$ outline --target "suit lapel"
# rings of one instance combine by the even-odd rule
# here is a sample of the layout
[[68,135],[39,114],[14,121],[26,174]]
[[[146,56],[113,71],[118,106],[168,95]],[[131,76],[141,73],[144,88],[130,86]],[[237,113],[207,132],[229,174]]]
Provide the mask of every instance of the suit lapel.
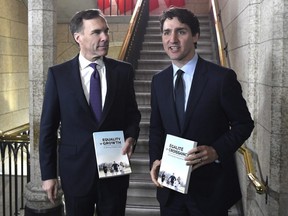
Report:
[[111,59],[107,58],[104,57],[103,61],[104,61],[106,69],[106,74],[107,88],[107,92],[103,109],[102,118],[100,122],[100,126],[104,120],[109,112],[110,109],[112,104],[115,97],[117,85],[117,74],[116,72],[115,74],[113,69],[115,65],[115,62],[110,60]]
[[71,89],[73,89],[75,94],[76,99],[78,100],[80,105],[83,109],[86,114],[87,112],[87,115],[90,115],[89,119],[94,119],[94,117],[89,105],[89,104],[86,99],[83,89],[81,81],[80,73],[79,69],[79,65],[78,54],[73,60],[72,58],[72,62],[70,70],[71,72]]
[[167,112],[167,115],[170,116],[171,124],[173,125],[177,125],[179,134],[181,133],[181,128],[178,122],[178,119],[175,104],[174,96],[173,73],[173,68],[171,64],[165,71],[162,71],[166,73],[166,76],[163,77],[166,80],[162,80],[161,83],[165,83],[165,85],[158,85],[161,86],[160,92],[161,91],[163,92],[159,95],[162,95],[162,104],[164,104],[165,112]]
[[199,100],[203,91],[208,80],[208,78],[206,72],[204,61],[203,59],[199,57],[195,70],[191,88],[188,100],[187,105],[184,128],[184,131],[188,123],[192,116],[195,109],[194,108],[196,107]]

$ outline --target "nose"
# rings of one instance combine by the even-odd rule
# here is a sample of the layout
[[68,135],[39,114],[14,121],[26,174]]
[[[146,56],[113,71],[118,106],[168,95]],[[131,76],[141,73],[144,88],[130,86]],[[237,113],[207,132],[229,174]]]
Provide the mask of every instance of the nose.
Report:
[[174,43],[178,41],[177,33],[176,32],[172,32],[170,36],[170,41]]
[[101,37],[101,41],[105,41],[109,40],[109,34],[105,32],[102,32]]

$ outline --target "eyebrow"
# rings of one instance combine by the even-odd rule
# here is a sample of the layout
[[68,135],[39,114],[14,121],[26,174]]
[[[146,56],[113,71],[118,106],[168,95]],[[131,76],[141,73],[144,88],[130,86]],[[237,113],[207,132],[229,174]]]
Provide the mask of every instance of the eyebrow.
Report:
[[95,33],[108,32],[109,30],[108,26],[107,28],[100,29],[96,29],[92,30],[92,33]]
[[[179,28],[174,29],[177,31],[183,30],[187,30],[189,28],[183,27]],[[163,29],[163,31],[170,31],[173,29],[169,28],[165,28],[167,29]]]

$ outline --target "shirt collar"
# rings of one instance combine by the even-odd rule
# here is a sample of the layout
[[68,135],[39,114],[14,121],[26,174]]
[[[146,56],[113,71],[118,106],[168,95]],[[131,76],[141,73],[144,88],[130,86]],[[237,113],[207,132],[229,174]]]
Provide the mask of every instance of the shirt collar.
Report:
[[185,72],[185,74],[193,75],[195,70],[198,59],[198,55],[195,51],[195,53],[194,57],[181,68],[180,68],[174,64],[172,64],[173,68],[173,75],[175,76],[177,75],[177,71],[180,69]]
[[[80,53],[79,56],[79,62],[80,70],[82,70],[89,66],[92,62],[88,60]],[[98,65],[101,67],[105,66],[104,65],[103,57],[101,57],[95,61],[94,62]]]

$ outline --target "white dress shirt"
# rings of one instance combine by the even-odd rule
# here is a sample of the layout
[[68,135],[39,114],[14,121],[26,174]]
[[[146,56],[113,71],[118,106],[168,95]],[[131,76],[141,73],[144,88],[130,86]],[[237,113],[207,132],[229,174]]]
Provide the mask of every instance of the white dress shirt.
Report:
[[187,103],[189,96],[190,91],[192,83],[195,70],[198,59],[198,55],[199,54],[195,53],[194,57],[186,64],[181,68],[177,67],[176,65],[172,64],[173,68],[173,82],[175,87],[175,83],[177,76],[177,71],[180,69],[185,73],[182,75],[184,83],[185,97],[185,105],[184,107],[186,112]]
[[[79,55],[79,67],[81,80],[83,89],[86,99],[89,105],[90,85],[90,78],[94,70],[89,64],[93,63],[86,59],[80,54]],[[101,86],[102,104],[102,109],[103,109],[107,92],[106,70],[106,68],[102,58],[100,58],[95,61],[97,69],[99,72],[100,77],[101,81]]]

